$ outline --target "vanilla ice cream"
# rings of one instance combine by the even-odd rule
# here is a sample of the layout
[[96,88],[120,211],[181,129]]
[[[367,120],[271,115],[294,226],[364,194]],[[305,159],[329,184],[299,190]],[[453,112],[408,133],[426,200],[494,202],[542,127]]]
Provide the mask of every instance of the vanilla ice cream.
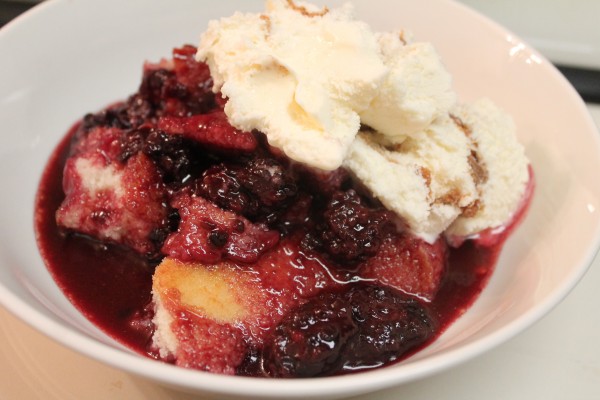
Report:
[[470,212],[461,214],[452,224],[446,233],[453,236],[470,236],[489,228],[501,228],[510,219],[522,201],[529,179],[529,162],[525,154],[524,147],[517,141],[516,130],[513,120],[488,99],[482,99],[470,105],[458,105],[453,111],[454,115],[462,121],[464,129],[474,145],[482,177],[478,185],[478,206]]
[[207,63],[214,80],[214,90],[227,98],[225,109],[229,122],[238,129],[263,131],[271,145],[279,148],[292,159],[323,170],[331,170],[344,166],[371,191],[372,195],[397,214],[408,230],[431,243],[441,234],[466,237],[486,229],[502,226],[517,209],[528,179],[528,162],[522,146],[517,142],[515,128],[510,118],[488,100],[482,100],[472,105],[460,104],[452,88],[451,77],[431,43],[414,42],[404,31],[373,33],[367,25],[354,19],[349,5],[333,10],[291,0],[267,0],[266,12],[259,14],[235,14],[231,17],[211,22],[200,43],[197,58]]
[[292,159],[326,170],[332,170],[340,166],[360,127],[360,113],[370,105],[388,71],[381,58],[377,40],[366,24],[353,20],[349,6],[334,10],[319,9],[309,5],[297,6],[293,3],[280,0],[267,1],[267,11],[263,14],[235,14],[231,17],[211,22],[206,32],[202,36],[197,57],[208,64],[214,80],[214,91],[220,91],[228,100],[225,110],[231,124],[240,129],[248,131],[256,129],[266,134],[270,144],[280,148]]
[[360,114],[361,121],[388,137],[391,142],[399,143],[407,136],[417,134],[425,129],[432,123],[434,119],[446,113],[456,100],[456,96],[451,87],[451,77],[443,65],[439,56],[434,48],[430,43],[420,42],[410,43],[404,33],[398,32],[377,34],[384,62],[389,71],[376,96],[369,107]]
[[471,151],[471,142],[452,118],[447,114],[439,118],[426,129],[406,139],[402,144],[391,147],[382,145],[377,135],[372,132],[362,132],[353,143],[344,164],[386,207],[400,216],[412,232],[432,243],[461,213],[463,209],[474,203],[477,198],[477,189],[471,174],[469,159]]

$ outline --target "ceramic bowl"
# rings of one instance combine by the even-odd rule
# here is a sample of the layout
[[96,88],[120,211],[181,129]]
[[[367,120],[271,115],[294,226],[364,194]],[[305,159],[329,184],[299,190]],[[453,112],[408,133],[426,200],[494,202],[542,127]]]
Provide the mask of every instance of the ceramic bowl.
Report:
[[[91,324],[70,303],[54,283],[38,253],[33,226],[34,198],[43,168],[51,152],[72,124],[88,111],[97,110],[132,93],[137,88],[144,59],[156,61],[181,44],[197,42],[209,19],[231,15],[235,10],[260,11],[263,1],[247,0],[214,1],[186,0],[49,0],[0,30],[0,53],[2,57],[0,80],[0,180],[2,184],[0,211],[0,302],[10,311],[46,335],[79,352],[110,365],[169,386],[192,392],[251,398],[333,398],[356,395],[401,384],[451,367],[504,342],[535,322],[566,296],[586,271],[600,242],[600,135],[576,92],[547,60],[513,34],[462,5],[446,0],[354,0],[357,16],[379,31],[402,27],[413,32],[415,39],[433,42],[453,76],[455,89],[464,102],[487,96],[512,115],[537,177],[537,190],[527,218],[510,239],[488,285],[473,306],[433,344],[402,363],[377,370],[346,376],[301,380],[272,380],[222,376],[179,368],[142,357],[121,346]],[[342,1],[332,0],[327,3],[333,7]]]

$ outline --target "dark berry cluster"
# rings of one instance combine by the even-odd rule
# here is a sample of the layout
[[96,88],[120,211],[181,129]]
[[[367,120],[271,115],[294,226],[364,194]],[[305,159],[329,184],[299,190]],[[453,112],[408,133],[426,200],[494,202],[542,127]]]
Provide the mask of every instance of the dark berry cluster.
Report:
[[325,253],[329,258],[342,266],[353,266],[376,254],[382,242],[388,234],[395,229],[394,219],[392,214],[383,208],[369,207],[354,189],[349,190],[336,192],[327,203],[319,221],[314,230],[307,234],[302,244],[306,250],[315,250]]
[[121,161],[125,161],[131,156],[141,152],[150,157],[156,164],[163,174],[163,180],[168,184],[182,185],[185,181],[198,174],[198,169],[203,159],[198,145],[193,141],[187,139],[180,135],[170,135],[162,131],[149,126],[143,126],[135,130],[124,132],[121,138],[121,153],[120,157]]
[[201,179],[198,189],[201,195],[223,208],[244,216],[252,220],[263,220],[267,222],[274,222],[278,216],[296,197],[298,190],[295,180],[278,161],[272,158],[257,157],[241,164],[223,163],[214,166],[205,171]]
[[196,51],[195,47],[187,45],[173,51],[173,66],[171,70],[160,65],[145,69],[143,79],[137,94],[130,98],[130,102],[138,101],[147,102],[157,116],[167,115],[180,116],[187,116],[205,113],[216,107],[215,97],[212,91],[212,81],[208,67],[204,64],[196,62],[194,58]]
[[248,358],[242,368],[247,372],[275,377],[310,377],[334,374],[357,369],[372,368],[397,359],[427,342],[433,336],[437,323],[427,308],[412,297],[390,288],[367,284],[352,284],[341,291],[335,290],[322,292],[316,297],[289,313],[276,328],[273,336],[260,353]]

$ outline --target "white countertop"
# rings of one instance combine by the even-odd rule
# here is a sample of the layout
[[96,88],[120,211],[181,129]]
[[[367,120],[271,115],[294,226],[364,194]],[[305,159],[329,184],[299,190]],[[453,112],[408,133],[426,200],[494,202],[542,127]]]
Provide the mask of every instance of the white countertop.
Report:
[[[600,285],[600,256],[596,256],[591,268],[571,294],[544,318],[524,333],[489,352],[457,367],[428,378],[392,389],[352,399],[389,400],[393,399],[414,400],[426,399],[463,400],[471,399],[552,400],[600,400],[600,318],[598,292]],[[146,400],[179,400],[204,399],[174,391],[106,366],[78,354],[52,341],[23,323],[0,307],[0,375],[0,399],[89,400],[101,399]],[[600,105],[590,105],[589,110],[600,127]]]

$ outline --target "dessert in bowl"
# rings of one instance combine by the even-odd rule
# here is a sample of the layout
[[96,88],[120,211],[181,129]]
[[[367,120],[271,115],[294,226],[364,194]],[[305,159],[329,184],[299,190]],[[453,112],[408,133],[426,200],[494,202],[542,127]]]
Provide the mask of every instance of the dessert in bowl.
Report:
[[[575,282],[585,268],[585,262],[590,260],[593,245],[597,243],[597,226],[592,219],[587,235],[588,241],[581,241],[585,246],[578,254],[581,258],[577,268],[557,275],[556,287],[539,289],[540,276],[535,275],[544,273],[542,267],[525,268],[522,263],[532,258],[530,239],[525,239],[512,245],[510,241],[498,265],[490,283],[474,306],[429,347],[402,363],[375,371],[362,373],[347,379],[345,377],[325,378],[314,381],[314,385],[301,384],[288,381],[275,382],[262,380],[239,378],[229,378],[215,375],[205,378],[207,382],[193,384],[185,379],[205,375],[194,371],[187,371],[147,360],[143,360],[132,354],[115,350],[119,345],[92,327],[65,301],[63,295],[51,284],[49,291],[39,290],[45,286],[37,284],[31,279],[45,273],[42,263],[42,272],[31,275],[24,270],[15,270],[19,273],[10,276],[18,277],[25,284],[23,297],[32,293],[59,316],[68,320],[85,331],[86,335],[91,335],[101,343],[93,341],[79,333],[75,333],[76,341],[72,345],[88,353],[102,348],[104,350],[95,355],[111,363],[148,376],[152,376],[161,381],[192,389],[211,391],[222,391],[218,387],[229,379],[237,379],[245,387],[226,389],[231,393],[245,393],[264,397],[268,392],[272,396],[281,397],[285,392],[301,397],[305,397],[311,394],[321,397],[357,393],[387,384],[381,382],[382,378],[388,385],[433,371],[455,362],[505,338],[524,326],[557,301]],[[498,70],[487,70],[483,67],[483,71],[491,76],[482,75],[475,77],[467,74],[460,78],[461,71],[469,73],[469,66],[464,66],[465,70],[457,71],[453,68],[451,55],[449,60],[442,45],[440,51],[455,80],[456,92],[468,100],[485,95],[502,104],[503,108],[508,109],[515,118],[520,140],[525,144],[526,151],[538,173],[538,187],[548,176],[538,172],[537,162],[544,164],[549,161],[534,151],[536,147],[531,147],[530,141],[535,142],[536,123],[531,124],[532,115],[519,114],[511,102],[516,101],[513,92],[505,92],[503,87],[484,91],[479,89],[478,85],[470,86],[477,79],[481,79],[485,82],[491,82],[494,74]],[[510,60],[514,62],[507,64],[506,58],[510,51],[496,55],[495,65],[503,65],[507,68],[515,64],[525,68],[545,71],[545,85],[550,80],[561,89],[562,97],[571,95],[570,107],[581,108],[581,104],[570,88],[558,76],[552,68],[544,64],[544,60],[529,50],[517,50]],[[457,15],[487,27],[487,34],[503,45],[502,49],[524,48],[518,45],[508,48],[506,43],[507,39],[499,29],[466,10],[453,4],[441,3],[441,7],[447,7],[446,12],[453,10]],[[428,23],[424,22],[421,27],[416,23],[411,24],[409,20],[405,22],[398,21],[382,23],[382,29],[391,29],[400,26],[409,27],[415,31],[415,36],[434,42],[435,35],[426,35]],[[110,93],[111,97],[101,99],[104,103],[90,103],[76,115],[70,117],[70,122],[74,121],[87,111],[100,109],[107,104],[126,95],[128,92]],[[516,237],[532,238],[531,233],[538,232],[539,226],[532,226],[529,221],[530,216],[524,225],[515,232]],[[584,140],[590,140],[591,144],[578,153],[590,152],[589,159],[597,163],[597,141],[588,133],[591,137],[584,136]],[[62,332],[65,328],[60,321],[51,316],[46,318],[48,325],[44,330],[51,333],[54,329]],[[526,296],[530,291],[528,285],[538,286],[538,290],[535,295],[547,299],[539,303]],[[589,133],[593,128],[584,112],[580,108],[578,116],[583,115],[583,125]],[[408,15],[408,10],[418,16],[421,9],[410,6],[403,15]],[[469,43],[464,36],[453,38],[464,46]],[[507,85],[511,82],[509,77],[529,70],[522,71],[517,68],[518,72],[509,73],[506,79]],[[525,57],[523,52],[529,52],[523,63],[515,62],[516,57]],[[350,384],[351,388],[345,385],[343,390],[336,386],[345,380]],[[593,194],[596,189],[593,184],[588,185],[585,181],[586,190],[591,190]],[[586,208],[579,212],[592,213],[589,200]],[[169,49],[183,40],[164,44]],[[481,60],[473,60],[473,62],[482,61],[483,66],[491,59],[485,57]],[[556,155],[551,152],[541,152],[550,159]],[[435,14],[428,16],[430,23],[436,23]],[[11,302],[14,311],[23,303]],[[139,59],[152,59],[152,53],[150,52]],[[54,141],[51,147],[57,143],[60,136],[54,133]],[[466,54],[482,54],[479,48],[472,52]],[[51,149],[48,148],[43,158],[47,159]],[[365,10],[358,4],[357,14]],[[38,303],[34,303],[33,307],[44,310]],[[125,359],[129,360],[126,366],[120,365]],[[535,215],[535,199],[531,213]],[[85,342],[87,346],[80,346],[80,339]],[[231,15],[225,11],[218,16]],[[14,25],[12,32],[17,31],[18,25]],[[443,44],[447,38],[440,38],[440,42]],[[37,172],[40,173],[43,163],[42,161]],[[156,59],[168,52],[164,50]],[[182,198],[180,204],[189,200]],[[413,22],[417,22],[419,18],[412,18]],[[553,274],[557,273],[556,269],[551,269]],[[496,333],[487,332],[488,328]],[[142,365],[148,368],[138,369]],[[132,82],[138,81],[132,77]],[[214,238],[219,243],[219,237]],[[49,293],[54,293],[55,299]],[[529,312],[531,306],[536,306]],[[199,378],[193,378],[194,383]],[[575,122],[569,121],[571,126]],[[575,188],[579,188],[579,181]],[[537,265],[534,258],[533,265]],[[517,313],[509,316],[511,312]],[[52,10],[50,5],[47,10]],[[27,314],[22,315],[27,319]],[[106,343],[110,346],[107,350]],[[61,134],[65,130],[63,126]],[[98,94],[103,92],[99,89]]]

